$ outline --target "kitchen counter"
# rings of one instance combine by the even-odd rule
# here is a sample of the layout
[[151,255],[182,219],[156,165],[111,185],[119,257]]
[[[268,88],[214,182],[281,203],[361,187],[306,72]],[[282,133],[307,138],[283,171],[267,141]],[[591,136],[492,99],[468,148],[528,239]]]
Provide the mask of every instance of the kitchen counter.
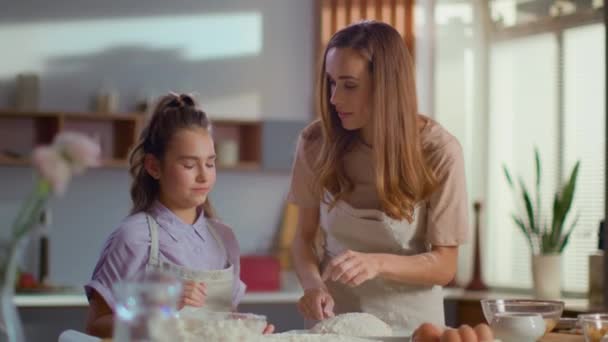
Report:
[[[18,307],[54,307],[87,306],[88,303],[83,291],[74,290],[73,292],[50,293],[21,294],[17,294],[15,298],[15,302]],[[445,301],[466,301],[477,302],[482,299],[508,298],[533,299],[533,295],[501,291],[468,291],[458,288],[444,288]],[[244,304],[283,304],[296,303],[303,293],[301,289],[292,287],[274,292],[250,292],[246,293],[241,303]],[[565,305],[565,310],[572,312],[581,312],[600,311],[602,308],[595,308],[590,306],[587,298],[563,298]]]
[[[444,296],[445,300],[464,301],[468,301],[477,302],[483,299],[534,299],[533,295],[519,292],[499,291],[492,290],[484,291],[470,291],[460,288],[444,288]],[[587,298],[561,298],[560,300],[565,302],[565,311],[582,313],[596,311],[603,311],[603,308],[591,306]]]
[[[71,307],[88,306],[88,302],[84,292],[75,292],[71,293],[46,293],[24,294],[17,294],[15,297],[15,304],[19,307]],[[303,291],[294,290],[290,291],[285,290],[274,292],[258,292],[246,293],[240,304],[271,304],[294,303],[301,297]]]

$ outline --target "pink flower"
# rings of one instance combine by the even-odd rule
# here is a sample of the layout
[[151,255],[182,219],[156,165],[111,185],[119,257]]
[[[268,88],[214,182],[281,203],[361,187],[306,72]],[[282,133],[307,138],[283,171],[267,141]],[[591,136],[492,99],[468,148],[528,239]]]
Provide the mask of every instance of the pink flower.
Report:
[[64,194],[67,188],[67,186],[71,177],[71,171],[68,163],[58,152],[53,146],[42,146],[35,149],[33,153],[33,162],[41,177],[49,182],[51,186],[52,192],[60,196]]
[[99,144],[84,134],[73,132],[63,132],[56,137],[53,144],[68,161],[71,169],[75,174],[81,174],[86,168],[99,166],[101,150]]
[[99,166],[100,148],[98,144],[90,138],[83,134],[71,132],[64,132],[57,135],[52,145],[37,147],[33,153],[33,162],[41,177],[49,182],[53,193],[60,195],[64,194],[72,174],[79,174],[89,167]]

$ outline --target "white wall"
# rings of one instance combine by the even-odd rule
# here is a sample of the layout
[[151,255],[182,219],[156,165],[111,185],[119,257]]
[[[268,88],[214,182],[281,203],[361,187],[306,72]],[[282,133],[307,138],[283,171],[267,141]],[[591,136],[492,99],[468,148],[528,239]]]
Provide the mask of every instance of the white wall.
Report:
[[64,0],[53,2],[52,6],[40,0],[14,3],[4,7],[0,15],[0,39],[3,43],[0,76],[0,107],[10,103],[16,73],[35,72],[41,76],[41,108],[63,110],[89,110],[93,96],[103,88],[114,88],[120,93],[120,110],[131,110],[138,97],[161,94],[169,90],[198,92],[205,108],[213,116],[250,117],[297,120],[310,117],[313,73],[313,1],[254,0],[198,1],[91,1]]
[[[204,108],[214,117],[256,117],[266,120],[305,121],[311,118],[314,71],[313,1],[289,0],[162,1],[158,0],[96,1],[61,0],[51,3],[35,0],[13,3],[0,11],[0,40],[3,46],[0,56],[0,108],[11,105],[16,73],[34,70],[41,76],[41,109],[89,111],[91,98],[105,81],[120,92],[120,110],[131,110],[138,96],[145,92],[160,93],[170,90],[198,92]],[[52,202],[54,220],[51,236],[51,279],[58,284],[79,285],[88,280],[104,240],[127,213],[130,205],[128,194],[129,180],[126,169],[99,169],[75,179],[65,197]],[[270,251],[279,223],[283,200],[288,188],[289,176],[288,172],[256,173],[221,172],[212,197],[220,214],[234,229],[245,253],[261,253]],[[0,231],[6,237],[9,225],[31,184],[32,176],[30,169],[15,167],[0,167]],[[250,40],[239,41],[242,35]]]

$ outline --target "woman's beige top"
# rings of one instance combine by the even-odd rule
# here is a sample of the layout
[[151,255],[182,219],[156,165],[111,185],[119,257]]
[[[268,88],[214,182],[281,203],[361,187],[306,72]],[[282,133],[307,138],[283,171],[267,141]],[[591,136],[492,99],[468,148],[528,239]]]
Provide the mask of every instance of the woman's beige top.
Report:
[[[415,228],[419,231],[415,235],[424,234],[429,245],[446,246],[456,246],[466,241],[468,237],[468,206],[463,155],[462,149],[457,139],[434,120],[426,118],[426,123],[420,133],[424,151],[430,151],[429,161],[437,171],[440,186],[426,202],[426,220],[418,220],[425,225]],[[315,130],[320,133],[320,123],[316,122],[306,127],[300,137],[296,152],[288,201],[301,207],[312,208],[320,206],[320,195],[313,190],[314,173],[313,168],[315,159],[318,155],[322,141],[320,134],[309,134]],[[358,143],[344,158],[347,176],[354,182],[354,192],[344,200],[351,206],[358,209],[382,209],[375,186],[375,174],[372,149],[362,143]],[[302,137],[307,135],[318,136],[313,140],[307,140]]]

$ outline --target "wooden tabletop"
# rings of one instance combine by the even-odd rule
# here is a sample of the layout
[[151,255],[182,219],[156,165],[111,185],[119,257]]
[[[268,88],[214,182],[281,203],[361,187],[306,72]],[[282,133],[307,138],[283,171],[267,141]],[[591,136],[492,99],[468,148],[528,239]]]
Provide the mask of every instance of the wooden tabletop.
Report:
[[[581,335],[565,334],[551,333],[541,339],[540,342],[584,342],[584,337]],[[112,339],[105,339],[101,341],[104,342],[112,342]]]
[[539,341],[544,342],[584,342],[584,337],[581,335],[568,334],[550,333],[544,337]]

